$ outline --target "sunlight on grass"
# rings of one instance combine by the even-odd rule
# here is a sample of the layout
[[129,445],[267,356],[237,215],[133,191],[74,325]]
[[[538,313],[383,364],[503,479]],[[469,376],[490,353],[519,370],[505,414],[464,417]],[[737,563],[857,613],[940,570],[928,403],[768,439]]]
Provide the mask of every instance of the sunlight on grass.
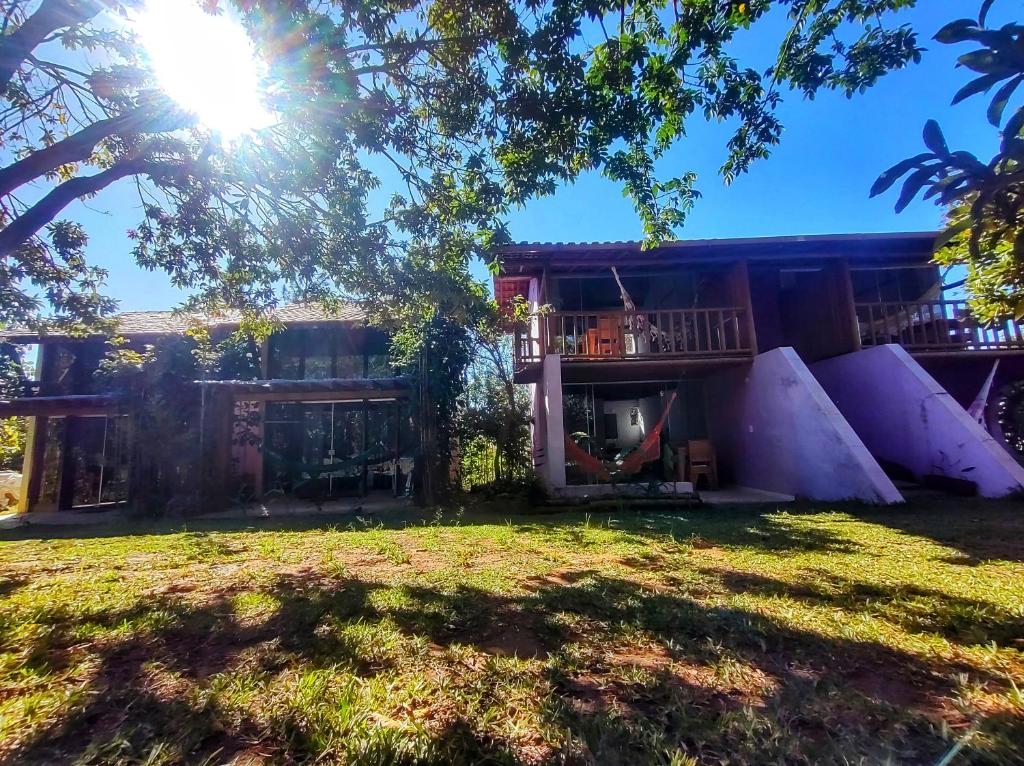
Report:
[[427,523],[411,514],[389,523],[320,528],[296,519],[289,528],[235,529],[213,523],[186,532],[148,527],[149,534],[75,540],[0,541],[0,753],[11,762],[179,763],[324,761],[348,763],[882,763],[931,763],[968,731],[975,731],[960,757],[963,763],[1021,763],[1024,737],[1024,523],[1016,506],[952,505],[922,511],[777,513],[735,511],[537,516],[471,513]]

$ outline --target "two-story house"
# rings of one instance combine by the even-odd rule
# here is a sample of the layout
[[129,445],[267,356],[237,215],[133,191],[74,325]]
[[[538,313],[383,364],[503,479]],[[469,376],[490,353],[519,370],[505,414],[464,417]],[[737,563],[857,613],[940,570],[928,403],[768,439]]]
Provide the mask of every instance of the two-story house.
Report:
[[[410,382],[391,371],[386,333],[367,325],[362,311],[352,306],[330,316],[311,304],[280,307],[274,316],[281,327],[258,348],[258,379],[189,382],[203,402],[203,434],[207,436],[200,460],[214,472],[215,496],[208,498],[211,508],[231,497],[258,497],[270,492],[322,499],[381,492],[398,493],[410,469],[414,443],[409,406]],[[33,395],[0,403],[0,416],[26,416],[29,424],[19,507],[23,512],[104,508],[128,502],[134,489],[130,484],[133,427],[124,402],[100,389],[95,373],[108,347],[106,336],[74,337],[13,331],[4,335],[7,342],[39,345]],[[198,320],[170,312],[131,312],[116,317],[117,332],[135,349],[184,332]],[[237,318],[200,318],[215,339],[224,337],[237,327]]]
[[608,477],[587,454],[613,468],[630,447],[644,446],[647,465],[634,475],[662,481],[684,480],[687,445],[710,445],[721,482],[815,499],[858,499],[887,503],[903,500],[892,477],[924,480],[942,476],[987,496],[1003,496],[1024,487],[1024,469],[967,409],[999,362],[990,391],[1024,376],[1024,324],[1013,320],[984,325],[972,319],[964,301],[944,299],[938,266],[931,262],[934,232],[915,233],[805,236],[673,242],[648,250],[636,242],[519,244],[503,248],[494,287],[499,302],[519,297],[528,302],[532,319],[513,328],[516,380],[533,388],[534,461],[541,478],[556,492],[580,494],[597,491]]

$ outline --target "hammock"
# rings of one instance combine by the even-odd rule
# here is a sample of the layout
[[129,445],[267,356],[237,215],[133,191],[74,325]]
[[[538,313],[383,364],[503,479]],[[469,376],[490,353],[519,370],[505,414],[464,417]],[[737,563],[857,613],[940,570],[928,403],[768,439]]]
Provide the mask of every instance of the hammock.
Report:
[[371,448],[365,452],[326,464],[320,463],[305,463],[289,460],[279,453],[269,449],[265,450],[267,456],[279,462],[287,474],[292,475],[309,474],[311,478],[316,478],[323,474],[361,466],[365,458],[367,466],[377,465],[395,459],[396,455],[392,452],[383,451],[378,448]]
[[613,471],[621,474],[630,475],[638,473],[644,464],[660,457],[660,436],[677,394],[673,391],[667,401],[660,418],[653,428],[649,431],[639,446],[620,461],[608,464],[584,450],[573,440],[569,434],[565,434],[565,447],[567,457],[591,474],[609,480]]

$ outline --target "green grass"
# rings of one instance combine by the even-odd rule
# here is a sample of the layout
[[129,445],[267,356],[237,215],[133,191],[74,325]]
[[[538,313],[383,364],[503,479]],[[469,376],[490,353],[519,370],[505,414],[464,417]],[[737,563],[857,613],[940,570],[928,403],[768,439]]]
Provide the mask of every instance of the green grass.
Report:
[[317,527],[314,519],[234,527],[211,523],[183,530],[150,524],[119,532],[77,529],[60,538],[34,539],[37,529],[8,532],[0,545],[0,760],[7,763],[236,764],[290,763],[933,764],[958,742],[967,740],[952,764],[1024,764],[1024,505],[952,501],[937,506],[896,511],[810,508],[797,511],[697,510],[674,513],[511,515],[498,509],[432,516]]

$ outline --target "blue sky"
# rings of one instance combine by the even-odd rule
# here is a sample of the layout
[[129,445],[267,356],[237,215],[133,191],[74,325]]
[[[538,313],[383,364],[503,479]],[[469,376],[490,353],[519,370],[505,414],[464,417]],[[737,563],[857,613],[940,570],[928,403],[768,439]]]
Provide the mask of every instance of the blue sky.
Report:
[[[683,238],[730,237],[859,232],[911,231],[938,228],[942,212],[930,203],[916,201],[899,216],[893,212],[895,192],[870,200],[867,193],[876,176],[895,162],[923,151],[920,131],[927,118],[938,118],[951,148],[968,149],[986,161],[995,150],[999,135],[984,121],[985,99],[977,96],[953,108],[948,103],[955,92],[972,74],[954,67],[956,56],[969,49],[962,46],[942,46],[929,39],[947,20],[976,14],[977,3],[960,0],[921,0],[921,6],[898,17],[914,25],[927,49],[920,64],[885,77],[873,90],[849,100],[840,94],[822,94],[813,102],[787,91],[779,113],[785,128],[781,144],[769,159],[761,162],[727,188],[717,176],[730,126],[692,121],[687,138],[665,157],[659,169],[668,174],[694,169],[699,175],[698,187],[702,193],[679,236]],[[172,308],[182,297],[162,272],[146,272],[133,265],[126,231],[139,221],[138,200],[131,182],[121,182],[90,201],[78,204],[67,212],[85,224],[90,236],[89,259],[109,270],[108,293],[120,301],[121,310]],[[532,241],[580,241],[634,239],[642,235],[634,210],[616,185],[592,173],[548,198],[533,201],[509,217],[513,238]],[[757,25],[737,42],[736,53],[744,62],[764,68],[776,51],[783,20],[779,18]]]

